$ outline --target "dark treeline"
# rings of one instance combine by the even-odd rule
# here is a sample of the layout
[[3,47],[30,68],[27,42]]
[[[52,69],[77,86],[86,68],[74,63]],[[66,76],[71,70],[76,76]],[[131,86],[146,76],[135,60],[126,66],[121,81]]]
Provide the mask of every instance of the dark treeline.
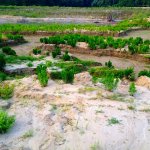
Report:
[[135,6],[150,6],[150,0],[0,0],[0,5],[16,5],[20,6],[24,5],[28,6],[33,5],[50,6],[71,6],[75,7],[79,6],[79,7],[96,6],[132,6],[130,7]]

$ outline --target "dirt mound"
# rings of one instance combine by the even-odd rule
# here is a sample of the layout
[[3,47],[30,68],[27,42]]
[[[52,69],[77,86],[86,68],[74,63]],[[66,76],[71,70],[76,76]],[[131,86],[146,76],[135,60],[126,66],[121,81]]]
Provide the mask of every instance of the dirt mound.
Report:
[[91,83],[92,82],[92,78],[90,74],[88,73],[90,72],[85,72],[77,74],[76,73],[74,81],[75,83],[79,83],[83,85],[86,85]]
[[145,76],[142,76],[138,78],[136,82],[136,85],[141,86],[143,86],[149,89],[150,89],[150,78]]

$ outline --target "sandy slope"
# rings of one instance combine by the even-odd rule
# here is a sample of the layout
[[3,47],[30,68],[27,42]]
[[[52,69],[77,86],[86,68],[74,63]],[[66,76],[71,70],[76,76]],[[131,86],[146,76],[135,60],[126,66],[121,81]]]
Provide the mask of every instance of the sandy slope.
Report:
[[[121,83],[115,93],[117,94],[121,94],[121,98],[124,102],[113,100],[110,97],[114,94],[105,90],[101,84],[95,85],[89,81],[85,84],[76,81],[73,85],[68,84],[64,84],[61,82],[55,82],[50,79],[48,87],[41,88],[35,76],[31,77],[22,79],[16,82],[18,85],[16,89],[14,98],[13,99],[13,104],[9,110],[9,114],[16,114],[16,122],[14,127],[6,134],[0,136],[0,149],[2,150],[6,149],[15,150],[89,150],[93,149],[100,150],[149,150],[150,144],[150,116],[149,112],[142,112],[146,108],[150,108],[150,91],[142,87],[137,87],[138,91],[134,98],[128,95],[128,84]],[[113,117],[117,118],[120,122],[120,124],[108,125],[108,120]],[[22,136],[30,130],[33,134],[28,137]],[[129,110],[127,106],[135,106],[135,110]]]

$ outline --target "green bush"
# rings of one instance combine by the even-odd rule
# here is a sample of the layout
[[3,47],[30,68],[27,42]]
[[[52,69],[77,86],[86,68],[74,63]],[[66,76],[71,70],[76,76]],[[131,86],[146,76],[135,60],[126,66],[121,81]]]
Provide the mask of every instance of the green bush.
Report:
[[14,125],[15,121],[15,117],[13,116],[9,116],[8,113],[2,110],[0,110],[0,134],[4,134],[5,133]]
[[55,46],[54,50],[52,52],[52,57],[55,58],[56,58],[57,55],[61,55],[61,51],[60,47],[56,46]]
[[69,70],[66,69],[62,71],[62,78],[65,83],[73,83],[74,77],[74,70],[73,69]]
[[3,99],[8,99],[12,97],[13,95],[14,89],[14,85],[10,85],[5,83],[4,85],[4,83],[2,84],[1,82],[0,87],[0,97]]
[[149,52],[150,48],[149,49],[149,45],[141,44],[143,45],[140,45],[139,49],[139,53],[145,53]]
[[6,80],[7,76],[5,73],[1,72],[0,73],[0,82]]
[[8,55],[12,55],[16,56],[16,52],[10,47],[3,47],[2,49],[3,53],[7,54]]
[[70,61],[71,58],[70,55],[69,55],[67,50],[66,50],[64,55],[63,56],[63,60],[66,61]]
[[2,54],[0,54],[0,70],[1,72],[4,68],[6,64],[5,56]]
[[107,62],[105,62],[105,66],[109,68],[114,68],[114,67],[111,61],[110,60]]
[[27,63],[28,68],[29,67],[33,67],[33,66],[32,62],[28,62],[30,63]]
[[130,95],[133,96],[135,95],[133,94],[135,94],[137,90],[136,91],[135,83],[133,81],[131,84],[130,82],[129,91]]
[[119,81],[119,79],[114,77],[114,74],[107,74],[106,76],[101,79],[101,81],[104,85],[107,90],[112,91],[116,89]]
[[37,49],[33,49],[33,53],[34,55],[38,55],[41,54],[41,50]]
[[46,61],[46,67],[51,67],[52,66],[52,62],[50,61]]
[[132,44],[133,45],[129,45],[129,47],[128,45],[129,51],[132,55],[138,52],[138,47],[137,46]]
[[42,64],[41,64],[37,66],[37,73],[38,79],[42,87],[43,87],[47,86],[48,82],[47,68],[46,65]]
[[145,76],[150,77],[150,71],[147,70],[143,70],[139,72],[138,76],[140,77],[141,76]]

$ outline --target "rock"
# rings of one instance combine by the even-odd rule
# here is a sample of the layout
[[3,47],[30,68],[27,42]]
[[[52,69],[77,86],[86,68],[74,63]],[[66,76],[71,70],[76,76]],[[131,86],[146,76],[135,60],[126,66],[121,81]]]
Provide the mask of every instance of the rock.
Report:
[[78,83],[86,85],[90,83],[92,83],[92,76],[88,73],[90,72],[84,72],[82,73],[76,74],[75,76],[74,83]]
[[88,49],[88,44],[85,42],[77,42],[77,45],[75,45],[79,48],[81,48]]
[[9,101],[0,100],[0,108],[5,109],[9,109],[11,105],[11,102]]
[[136,85],[141,86],[143,86],[149,89],[150,89],[150,78],[145,76],[142,76],[138,78],[136,82]]

